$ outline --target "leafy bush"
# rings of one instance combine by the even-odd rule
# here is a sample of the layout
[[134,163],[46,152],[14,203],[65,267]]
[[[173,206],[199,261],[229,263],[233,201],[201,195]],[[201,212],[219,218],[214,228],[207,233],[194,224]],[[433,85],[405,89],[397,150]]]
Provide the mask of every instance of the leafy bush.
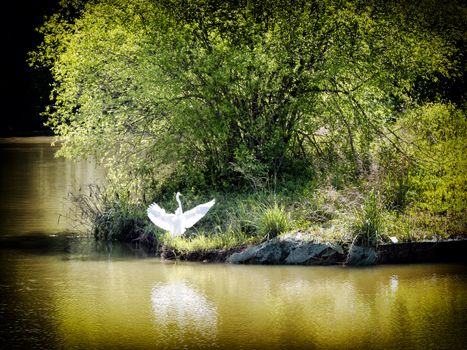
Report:
[[411,171],[410,180],[418,196],[416,205],[419,209],[442,214],[467,212],[467,179],[466,175],[467,163],[467,114],[462,110],[451,104],[434,103],[423,106],[412,112],[403,123],[414,145],[410,150],[417,162],[417,166]]

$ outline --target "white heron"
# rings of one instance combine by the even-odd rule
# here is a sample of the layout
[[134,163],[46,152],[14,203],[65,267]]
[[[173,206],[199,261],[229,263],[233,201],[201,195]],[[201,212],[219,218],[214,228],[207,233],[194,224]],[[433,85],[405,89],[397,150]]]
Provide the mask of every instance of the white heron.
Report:
[[203,217],[215,203],[215,199],[203,204],[201,204],[188,211],[183,213],[181,202],[179,198],[181,194],[177,191],[176,196],[176,200],[179,205],[174,214],[168,213],[157,204],[153,203],[148,207],[147,212],[149,218],[155,225],[169,232],[173,237],[182,235],[186,230],[186,229],[191,227]]

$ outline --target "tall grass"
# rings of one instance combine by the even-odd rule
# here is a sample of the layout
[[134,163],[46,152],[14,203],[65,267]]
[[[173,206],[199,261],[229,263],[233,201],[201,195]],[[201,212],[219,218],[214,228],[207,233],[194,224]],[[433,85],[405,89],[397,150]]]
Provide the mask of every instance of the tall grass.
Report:
[[383,233],[384,227],[382,212],[378,197],[372,189],[368,195],[360,210],[356,214],[356,218],[353,225],[354,239],[354,243],[369,247],[376,247],[381,241]]
[[211,234],[199,231],[197,235],[190,237],[181,236],[173,237],[167,233],[161,236],[161,243],[166,246],[181,254],[184,254],[195,251],[205,251],[218,249],[222,249],[226,250],[249,244],[253,244],[259,241],[257,237],[253,236],[249,236],[241,232],[237,232],[230,230],[221,234]]
[[86,194],[82,191],[74,194],[70,194],[70,198],[76,209],[74,215],[75,219],[85,226],[89,228],[96,240],[109,241],[113,240],[126,241],[133,241],[137,240],[152,243],[157,240],[157,235],[152,224],[147,219],[145,206],[130,204],[127,200],[122,200],[117,197],[111,198],[106,195],[105,189],[98,186],[93,185],[88,187]]
[[258,221],[258,226],[259,234],[265,238],[263,239],[270,239],[275,237],[287,231],[290,227],[290,223],[289,216],[286,212],[283,207],[278,206],[275,202],[274,205],[266,208],[259,214]]

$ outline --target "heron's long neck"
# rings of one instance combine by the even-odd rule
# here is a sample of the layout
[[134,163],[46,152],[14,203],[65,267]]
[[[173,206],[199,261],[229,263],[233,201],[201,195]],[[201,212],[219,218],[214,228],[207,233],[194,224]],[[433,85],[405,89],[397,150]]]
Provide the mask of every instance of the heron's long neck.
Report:
[[179,206],[178,210],[180,213],[180,215],[183,211],[182,210],[182,205],[179,197],[179,193],[177,193],[176,198],[177,203],[178,201]]

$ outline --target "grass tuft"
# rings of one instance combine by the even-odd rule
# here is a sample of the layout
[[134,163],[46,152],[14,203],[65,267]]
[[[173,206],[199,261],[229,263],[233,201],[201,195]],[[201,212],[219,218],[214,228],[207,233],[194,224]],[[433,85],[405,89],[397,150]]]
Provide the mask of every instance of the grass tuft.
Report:
[[260,235],[266,239],[270,239],[276,237],[282,233],[286,232],[290,227],[290,223],[289,216],[283,207],[278,206],[276,202],[273,206],[267,208],[260,214],[259,219],[259,231]]
[[384,228],[382,212],[378,198],[374,191],[371,190],[360,211],[357,212],[355,221],[353,226],[354,238],[354,243],[368,247],[376,247],[381,241]]

